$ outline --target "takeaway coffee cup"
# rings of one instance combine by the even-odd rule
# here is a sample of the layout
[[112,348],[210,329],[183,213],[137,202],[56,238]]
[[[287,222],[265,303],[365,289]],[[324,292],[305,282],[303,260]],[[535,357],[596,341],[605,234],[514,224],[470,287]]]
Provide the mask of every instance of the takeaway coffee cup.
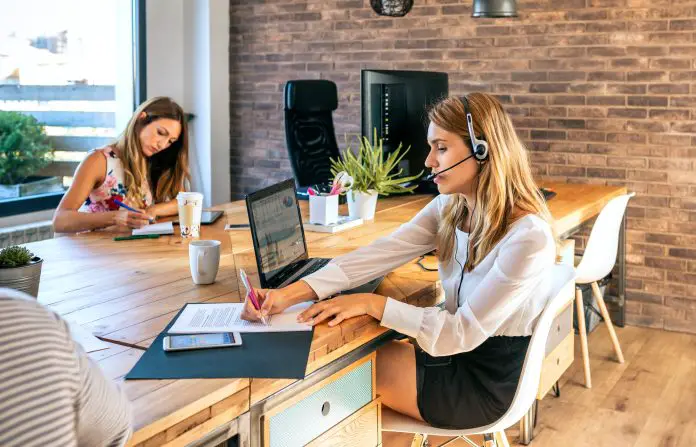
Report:
[[200,237],[201,218],[203,202],[203,194],[195,192],[181,192],[177,195],[179,222],[180,230],[182,238],[196,238]]

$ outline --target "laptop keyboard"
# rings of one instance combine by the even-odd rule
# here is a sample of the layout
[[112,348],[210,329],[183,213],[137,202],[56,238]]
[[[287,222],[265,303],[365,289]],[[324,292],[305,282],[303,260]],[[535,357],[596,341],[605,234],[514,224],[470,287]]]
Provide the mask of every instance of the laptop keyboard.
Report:
[[308,275],[318,270],[327,264],[331,260],[326,258],[312,258],[306,262],[298,263],[301,267],[288,269],[273,278],[273,282],[278,285],[274,287],[283,287],[291,282]]
[[315,258],[314,260],[309,267],[302,272],[303,277],[315,272],[326,265],[330,260],[331,259],[321,258]]

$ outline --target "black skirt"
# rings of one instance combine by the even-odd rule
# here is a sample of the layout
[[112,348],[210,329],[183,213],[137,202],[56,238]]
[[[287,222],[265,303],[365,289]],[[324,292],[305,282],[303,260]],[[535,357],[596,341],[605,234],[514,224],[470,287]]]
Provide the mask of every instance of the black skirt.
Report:
[[474,350],[450,356],[433,357],[416,346],[417,401],[419,410],[424,420],[434,427],[456,429],[464,429],[484,426],[496,421],[507,411],[514,397],[531,336],[519,337],[496,336],[489,338]]

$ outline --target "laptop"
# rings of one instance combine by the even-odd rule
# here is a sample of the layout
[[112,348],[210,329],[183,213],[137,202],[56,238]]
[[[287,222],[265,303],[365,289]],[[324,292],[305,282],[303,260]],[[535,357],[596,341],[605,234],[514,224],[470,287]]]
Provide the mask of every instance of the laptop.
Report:
[[[303,228],[300,207],[297,199],[294,179],[289,179],[247,195],[246,203],[261,288],[279,288],[290,284],[316,271],[326,265],[331,260],[327,258],[309,258]],[[384,278],[380,277],[363,285],[340,293],[372,293]]]

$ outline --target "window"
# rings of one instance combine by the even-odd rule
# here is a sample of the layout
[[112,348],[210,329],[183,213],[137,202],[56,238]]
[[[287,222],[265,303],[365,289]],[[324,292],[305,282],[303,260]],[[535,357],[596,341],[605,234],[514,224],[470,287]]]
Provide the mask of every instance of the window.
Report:
[[[4,0],[0,0],[0,121],[0,217],[55,207],[72,180],[74,170],[90,149],[101,147],[111,141],[126,124],[140,98],[144,77],[139,75],[140,61],[144,59],[139,37],[144,32],[144,0]],[[33,116],[46,137],[45,149],[31,134],[32,123],[27,123],[25,116]],[[8,132],[21,133],[23,144],[15,144],[7,138]]]

